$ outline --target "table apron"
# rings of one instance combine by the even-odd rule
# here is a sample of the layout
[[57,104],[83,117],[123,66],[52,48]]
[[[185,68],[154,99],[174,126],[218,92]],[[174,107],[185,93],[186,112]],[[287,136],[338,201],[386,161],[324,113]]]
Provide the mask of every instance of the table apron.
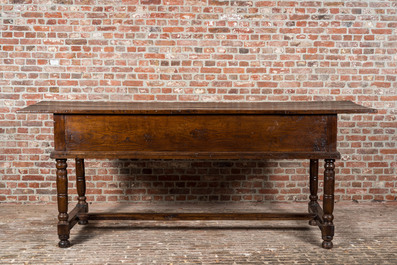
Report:
[[242,154],[241,157],[267,153],[272,154],[287,153],[304,155],[305,154],[336,153],[336,115],[103,115],[55,114],[55,153],[80,153],[81,156],[93,154],[117,152],[119,156],[124,152],[128,153],[139,152],[143,154],[167,152],[165,153],[174,154],[178,159],[178,153],[186,153],[196,154],[196,158],[202,154],[213,154],[214,158],[228,157],[223,155],[227,153]]

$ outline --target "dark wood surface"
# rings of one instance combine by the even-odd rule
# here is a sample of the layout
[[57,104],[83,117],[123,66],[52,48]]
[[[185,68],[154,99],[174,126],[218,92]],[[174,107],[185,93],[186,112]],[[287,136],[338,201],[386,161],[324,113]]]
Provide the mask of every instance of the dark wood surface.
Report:
[[334,216],[333,217],[334,203],[334,198],[335,176],[335,168],[334,159],[325,159],[324,170],[324,184],[323,207],[323,224],[321,227],[323,242],[322,244],[323,248],[329,249],[333,247],[332,241],[334,234],[334,226],[333,222]]
[[[323,242],[322,247],[328,249],[333,247],[334,226],[333,221],[335,178],[335,160],[341,156],[337,151],[337,113],[364,113],[377,111],[349,102],[281,102],[241,103],[141,102],[137,103],[119,102],[41,102],[21,110],[22,113],[53,113],[55,149],[50,156],[56,160],[58,211],[58,231],[60,247],[70,247],[69,239],[70,231],[76,223],[84,225],[90,220],[244,220],[272,220],[277,219],[292,220],[310,220],[310,225],[317,225],[321,230]],[[308,213],[175,213],[89,213],[85,195],[86,189],[84,163],[85,158],[188,159],[256,159],[275,158],[292,159],[301,158],[310,159],[310,199]],[[67,158],[76,158],[76,184],[78,196],[78,202],[75,208],[68,214],[68,195]],[[318,159],[325,159],[323,209],[318,202]]]
[[19,110],[20,113],[47,113],[70,114],[327,114],[350,113],[365,113],[376,112],[376,110],[359,105],[349,101],[324,101],[302,102],[105,102],[83,101],[43,101]]
[[186,220],[249,220],[253,221],[258,220],[309,220],[313,219],[317,215],[310,213],[90,213],[85,215],[81,213],[80,217],[84,216],[87,220],[159,220],[163,221]]
[[[314,116],[286,115],[213,115],[209,117],[205,115],[65,115],[65,149],[71,151],[108,151],[112,150],[123,151],[157,151],[184,152],[188,151],[197,152],[287,152],[309,151],[318,152],[336,151],[335,146],[330,149],[328,138],[332,130],[327,130],[328,119],[332,119],[332,116],[318,115]],[[56,150],[60,150],[56,144]],[[310,138],[305,137],[310,134]]]
[[56,159],[56,170],[57,195],[58,213],[59,211],[58,218],[58,236],[60,240],[58,245],[62,248],[70,247],[69,237],[70,233],[69,223],[70,223],[69,219],[68,208],[68,189],[67,166],[67,159]]
[[336,149],[336,114],[320,115],[274,114],[262,115],[244,114],[225,114],[201,115],[197,114],[171,115],[129,114],[131,115],[105,114],[86,115],[80,114],[55,114],[55,151],[50,155],[54,158],[136,158],[169,159],[175,158],[194,159],[211,159],[220,158],[227,159],[250,158],[339,158],[339,154]]
[[174,152],[166,151],[159,152],[149,151],[100,151],[96,152],[90,151],[52,151],[50,157],[53,158],[68,158],[111,159],[188,159],[261,159],[322,159],[329,158],[340,159],[340,152],[203,152],[195,152],[189,151],[185,152],[173,151]]
[[[309,213],[315,212],[311,209],[317,204],[318,204],[318,167],[318,159],[310,159],[310,167],[309,171],[310,181],[309,187],[310,187],[309,205],[308,209]],[[311,219],[309,223],[311,225],[317,225],[317,223],[315,219]]]

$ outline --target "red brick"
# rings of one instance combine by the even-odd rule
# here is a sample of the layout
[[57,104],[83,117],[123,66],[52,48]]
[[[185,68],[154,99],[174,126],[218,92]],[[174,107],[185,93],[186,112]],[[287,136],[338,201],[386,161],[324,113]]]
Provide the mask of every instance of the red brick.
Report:
[[182,27],[164,27],[163,30],[163,32],[183,32],[184,30],[184,28]]
[[61,18],[63,17],[63,13],[61,12],[48,12],[44,13],[44,16],[47,18]]
[[138,95],[134,95],[134,100],[154,100],[155,96],[154,98],[154,95],[147,95],[142,94]]
[[255,1],[255,6],[261,7],[266,6],[276,6],[276,2],[272,1],[257,1],[256,3]]
[[221,28],[210,28],[207,30],[211,33],[229,33],[230,31],[230,29],[229,28],[225,28],[219,27]]
[[146,5],[159,5],[161,4],[161,0],[141,0],[141,4]]
[[386,162],[372,162],[368,163],[368,166],[371,167],[381,167],[386,168],[390,165]]

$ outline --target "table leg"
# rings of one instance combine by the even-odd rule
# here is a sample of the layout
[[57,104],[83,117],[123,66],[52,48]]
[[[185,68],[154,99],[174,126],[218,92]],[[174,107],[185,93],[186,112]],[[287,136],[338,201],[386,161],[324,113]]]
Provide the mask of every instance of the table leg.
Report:
[[[318,204],[318,194],[317,196],[318,190],[318,159],[310,159],[310,192],[309,213],[311,213],[313,208]],[[309,224],[313,226],[317,226],[317,223],[315,219],[309,220]]]
[[58,235],[60,240],[58,246],[62,248],[66,248],[70,246],[70,243],[69,239],[70,231],[68,217],[68,190],[67,167],[67,159],[56,159],[57,193],[58,213],[59,211],[58,220]]
[[[84,159],[79,159],[77,158],[75,159],[76,163],[76,184],[78,196],[78,206],[84,208],[83,212],[87,213],[88,211],[88,205],[86,201],[86,195],[85,197],[86,189],[85,170],[84,163]],[[82,225],[88,224],[88,220],[87,219],[79,218],[79,224]]]
[[324,175],[324,187],[323,210],[324,213],[323,218],[324,222],[322,232],[322,239],[324,240],[321,247],[328,249],[332,248],[333,246],[332,240],[334,235],[334,226],[333,222],[334,216],[333,217],[334,203],[334,197],[335,175],[335,168],[334,159],[325,159],[325,163],[324,168],[325,168]]

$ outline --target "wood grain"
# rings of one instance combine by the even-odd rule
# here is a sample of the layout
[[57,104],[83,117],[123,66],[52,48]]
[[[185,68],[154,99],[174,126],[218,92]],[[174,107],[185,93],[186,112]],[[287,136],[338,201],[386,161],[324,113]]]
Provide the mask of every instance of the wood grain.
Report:
[[65,145],[67,151],[117,151],[198,152],[314,152],[337,151],[329,149],[327,130],[328,116],[322,115],[301,116],[297,115],[171,115],[164,116],[160,115],[65,115]]

